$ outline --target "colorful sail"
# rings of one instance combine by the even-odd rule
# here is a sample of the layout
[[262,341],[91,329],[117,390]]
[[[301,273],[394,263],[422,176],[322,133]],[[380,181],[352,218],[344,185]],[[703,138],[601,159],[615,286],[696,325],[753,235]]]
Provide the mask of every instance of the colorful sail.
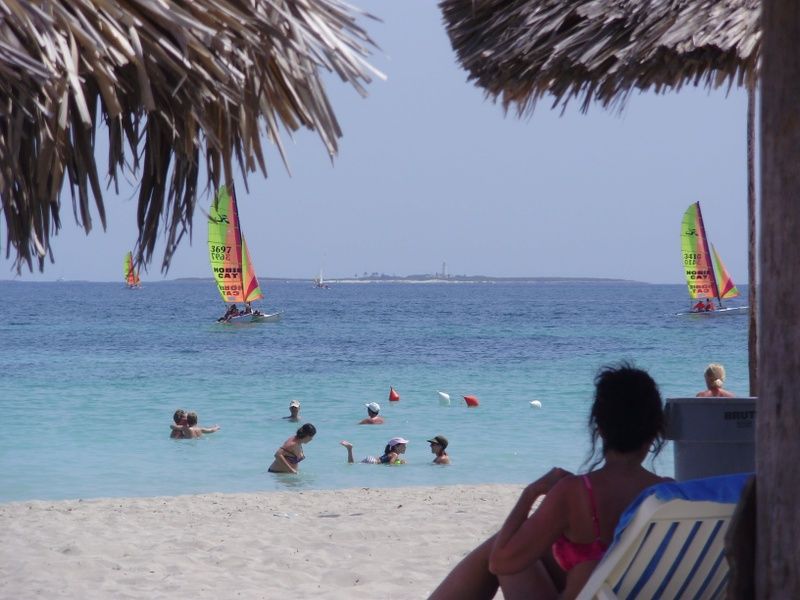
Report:
[[211,266],[221,296],[225,302],[250,302],[264,297],[259,285],[240,226],[236,201],[234,195],[223,186],[218,191],[217,196],[211,207],[208,224],[208,240]]
[[740,293],[723,263],[712,243],[711,247],[713,260],[714,270],[719,297],[725,299],[737,297]]
[[713,298],[718,296],[715,279],[701,212],[698,201],[687,209],[683,217],[681,234],[682,242],[682,254],[685,274],[691,299],[708,298]]
[[139,274],[133,259],[132,252],[129,251],[124,257],[123,272],[127,286],[130,287],[140,287],[140,279]]
[[687,209],[683,217],[681,234],[682,242],[682,254],[685,274],[691,299],[710,298],[724,299],[738,296],[739,292],[713,246],[709,247],[699,202],[695,202]]

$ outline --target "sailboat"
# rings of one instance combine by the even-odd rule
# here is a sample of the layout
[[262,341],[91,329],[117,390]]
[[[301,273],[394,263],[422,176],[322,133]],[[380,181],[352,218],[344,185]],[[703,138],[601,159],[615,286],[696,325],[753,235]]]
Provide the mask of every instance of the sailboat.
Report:
[[314,286],[315,288],[324,289],[329,289],[329,285],[324,282],[322,269],[320,269],[319,276],[319,277],[314,279]]
[[721,300],[739,296],[739,292],[715,248],[708,241],[699,202],[694,202],[685,212],[682,220],[681,231],[682,257],[690,297],[693,301],[702,299],[717,300],[718,307],[709,310],[699,309],[700,301],[691,311],[677,314],[696,314],[707,315],[744,313],[748,306],[724,307]]
[[[250,302],[264,298],[241,229],[235,196],[223,185],[218,191],[216,198],[212,203],[208,219],[208,242],[211,267],[220,294],[226,303],[233,303],[218,321],[223,323],[274,321],[280,319],[280,313],[267,314],[251,308]],[[245,303],[241,309],[235,306],[236,302]]]
[[141,288],[141,283],[139,275],[139,270],[135,265],[131,250],[124,256],[123,271],[126,284],[129,289],[137,289]]

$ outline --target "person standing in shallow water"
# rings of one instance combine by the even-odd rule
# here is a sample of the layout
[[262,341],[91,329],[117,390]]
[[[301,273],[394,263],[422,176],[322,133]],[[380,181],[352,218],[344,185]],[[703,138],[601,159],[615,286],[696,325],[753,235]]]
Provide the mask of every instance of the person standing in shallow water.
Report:
[[270,473],[290,473],[294,474],[298,473],[299,463],[305,459],[303,445],[311,442],[316,434],[316,427],[312,424],[306,423],[297,430],[295,435],[286,440],[274,454],[274,459],[268,470]]
[[429,440],[427,440],[431,448],[431,452],[436,455],[432,463],[437,464],[450,464],[451,462],[450,458],[446,451],[448,444],[448,440],[444,436],[438,435]]
[[188,412],[186,416],[187,426],[183,431],[183,438],[198,438],[203,436],[203,434],[208,434],[216,432],[220,429],[219,425],[214,425],[210,427],[202,427],[198,425],[198,415],[194,412]]
[[282,418],[294,422],[299,422],[300,420],[299,411],[300,413],[300,402],[297,400],[291,400],[289,405],[290,415]]
[[735,394],[727,390],[723,389],[723,386],[726,375],[723,365],[713,363],[708,365],[704,373],[704,377],[707,389],[697,393],[695,397],[735,397]]
[[384,424],[384,419],[379,416],[380,409],[380,405],[375,402],[371,402],[365,405],[367,409],[368,413],[368,417],[360,421],[359,424]]
[[[589,419],[592,452],[587,462],[592,462],[589,473],[577,476],[557,467],[526,487],[500,530],[468,554],[447,576],[432,594],[430,600],[456,600],[493,598],[500,586],[505,598],[573,599],[577,596],[612,541],[617,522],[628,505],[646,488],[667,480],[645,469],[642,464],[652,446],[656,455],[663,446],[664,416],[662,401],[656,384],[647,373],[624,363],[618,367],[608,367],[601,370],[595,380],[595,395]],[[533,503],[544,495],[541,505],[531,514]],[[598,440],[602,443],[599,455],[596,447]]]
[[170,438],[175,439],[179,439],[183,437],[183,431],[187,426],[186,412],[182,409],[177,409],[173,416],[174,424],[169,427],[171,427]]
[[188,439],[202,437],[202,435],[216,432],[221,428],[217,425],[210,427],[200,427],[198,424],[198,416],[196,412],[186,412],[179,408],[174,414],[173,418],[176,423],[171,426],[171,438],[182,439]]

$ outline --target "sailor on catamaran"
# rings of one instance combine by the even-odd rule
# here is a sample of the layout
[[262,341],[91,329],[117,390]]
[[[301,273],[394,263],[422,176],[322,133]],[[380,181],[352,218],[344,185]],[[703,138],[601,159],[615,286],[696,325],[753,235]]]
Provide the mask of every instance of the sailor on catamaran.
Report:
[[218,319],[218,322],[229,322],[231,318],[238,316],[241,314],[236,305],[237,304],[232,304],[228,309],[223,316]]

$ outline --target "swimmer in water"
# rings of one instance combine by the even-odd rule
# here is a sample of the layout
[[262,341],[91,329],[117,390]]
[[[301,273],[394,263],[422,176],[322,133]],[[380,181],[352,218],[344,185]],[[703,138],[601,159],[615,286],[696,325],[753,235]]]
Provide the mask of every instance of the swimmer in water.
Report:
[[446,451],[448,444],[448,440],[444,436],[438,435],[429,440],[427,440],[430,445],[432,454],[435,454],[434,464],[450,464],[451,462],[450,458]]
[[[380,457],[370,456],[364,458],[360,462],[368,464],[405,464],[406,461],[401,457],[405,453],[408,440],[401,437],[396,437],[389,440],[385,448],[384,453]],[[345,440],[339,443],[346,448],[348,453],[348,463],[354,463],[353,451],[353,447],[350,442]]]
[[379,415],[380,409],[380,405],[375,402],[371,402],[365,405],[367,409],[368,413],[368,417],[360,421],[359,424],[384,424],[384,419]]
[[298,429],[295,435],[285,441],[283,445],[275,452],[273,462],[267,470],[272,473],[289,473],[296,474],[298,471],[298,466],[301,461],[305,459],[304,451],[302,446],[312,441],[316,433],[316,429],[313,424],[307,423]]

